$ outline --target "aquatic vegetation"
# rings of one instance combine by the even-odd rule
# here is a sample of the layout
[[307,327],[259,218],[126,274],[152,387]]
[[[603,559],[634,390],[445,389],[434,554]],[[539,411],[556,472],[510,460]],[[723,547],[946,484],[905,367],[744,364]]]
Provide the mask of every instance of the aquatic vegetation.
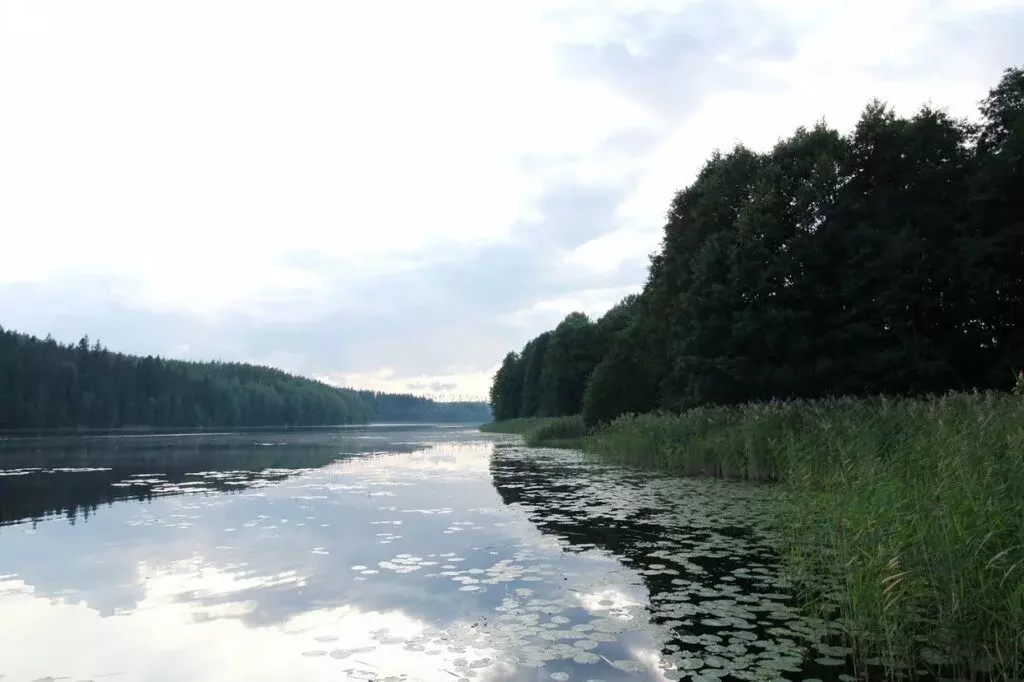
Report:
[[556,420],[553,418],[533,417],[529,418],[513,419],[485,424],[480,427],[481,431],[487,433],[497,433],[525,435]]
[[[808,614],[837,619],[861,663],[877,663],[887,669],[948,667],[946,672],[982,671],[1017,679],[1024,676],[1024,405],[1017,396],[994,393],[915,399],[838,400],[701,408],[678,414],[625,416],[575,441],[575,447],[604,456],[606,461],[692,475],[698,474],[783,483],[773,488],[778,550],[785,556],[790,578],[800,587]],[[823,666],[835,658],[822,651]]]
[[548,419],[537,425],[525,434],[526,442],[529,446],[550,445],[563,441],[577,439],[587,434],[588,430],[580,416],[571,416]]
[[[770,523],[772,492],[767,488],[712,479],[692,479],[648,471],[632,471],[564,451],[522,448],[512,445],[497,447],[491,465],[495,486],[505,503],[522,507],[541,531],[557,539],[564,551],[585,555],[606,551],[629,567],[627,574],[640,575],[643,590],[623,591],[621,578],[579,589],[573,584],[567,599],[544,602],[533,599],[525,602],[559,607],[574,618],[551,617],[548,621],[570,629],[539,633],[540,639],[559,643],[559,634],[577,650],[565,652],[577,663],[600,661],[627,675],[643,670],[642,657],[627,658],[615,655],[614,644],[630,632],[654,627],[665,632],[657,666],[666,678],[778,679],[781,670],[832,679],[849,669],[845,657],[831,675],[803,653],[839,630],[837,625],[799,613],[789,581],[782,576]],[[528,549],[520,555],[523,559],[534,556]],[[541,564],[543,574],[552,569]]]
[[[110,631],[81,628],[53,598],[74,593],[51,592],[42,577],[55,566],[67,566],[66,586],[84,595],[100,589],[126,570],[137,572],[148,596],[113,619],[92,615],[140,650],[139,667],[167,665],[146,624],[154,619],[169,635],[203,643],[192,649],[231,659],[244,655],[279,661],[282,651],[292,651],[288,664],[312,680],[317,670],[352,679],[411,680],[549,679],[554,680],[817,680],[854,682],[853,645],[838,638],[850,629],[839,602],[847,574],[815,555],[780,554],[778,547],[806,547],[808,530],[819,532],[827,546],[828,495],[822,495],[819,524],[806,519],[805,489],[626,466],[570,449],[524,447],[517,437],[485,437],[469,429],[445,433],[397,432],[353,458],[351,444],[329,446],[335,458],[324,465],[296,454],[295,468],[248,467],[218,448],[185,470],[151,470],[148,459],[107,472],[36,471],[1,481],[37,481],[41,500],[76,500],[42,493],[52,485],[92,500],[90,477],[102,478],[114,502],[98,511],[100,523],[21,520],[0,528],[0,550],[12,575],[0,576],[0,612],[11,614],[19,603],[46,617],[26,633],[37,645],[19,647],[24,628],[8,628],[3,638],[4,652],[25,650],[23,664],[37,666],[14,679],[36,679],[52,673],[45,666],[68,641],[76,643],[61,670],[84,680],[83,655]],[[921,653],[922,666],[941,662],[945,652],[935,639]],[[216,635],[222,626],[242,638],[230,652]],[[80,546],[90,547],[93,570],[81,571],[76,563]],[[885,653],[880,649],[871,674],[881,674]],[[892,579],[901,596],[914,581]],[[121,664],[113,648],[103,666]],[[806,578],[832,576],[827,588]],[[814,604],[797,597],[816,588]],[[897,535],[876,530],[875,543]],[[896,575],[916,556],[906,552]],[[431,440],[428,444],[409,451],[405,444]],[[76,533],[78,543],[54,541]],[[16,552],[17,547],[44,548],[48,551]],[[564,437],[568,425],[548,431]],[[236,618],[255,627],[237,628]]]

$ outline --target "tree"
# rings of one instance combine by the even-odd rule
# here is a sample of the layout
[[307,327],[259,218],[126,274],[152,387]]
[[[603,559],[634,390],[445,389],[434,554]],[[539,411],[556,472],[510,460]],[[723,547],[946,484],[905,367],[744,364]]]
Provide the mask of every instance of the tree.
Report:
[[523,381],[519,415],[523,417],[535,417],[540,413],[541,395],[541,374],[543,369],[545,356],[552,332],[545,332],[527,343],[521,352],[521,361],[523,365]]
[[977,379],[977,384],[1010,387],[1010,378],[1024,366],[1024,190],[1024,92],[1024,69],[1012,68],[1006,70],[998,84],[981,103],[982,123],[977,140],[977,170],[971,181],[969,231],[957,246],[957,250],[965,254],[962,267],[967,276],[963,301],[972,314],[963,321],[965,335],[971,340],[967,345],[980,346],[982,358],[974,365],[982,373]]
[[[624,301],[594,323],[578,312],[566,317],[544,340],[536,412],[533,408],[532,375],[528,370],[523,404],[528,414],[565,415],[582,409],[586,423],[600,423],[625,412],[801,397],[810,398],[839,395],[914,394],[969,389],[1010,388],[1011,380],[1024,366],[1024,113],[1024,70],[1010,68],[981,104],[982,124],[972,125],[929,107],[903,118],[882,102],[870,102],[852,133],[844,136],[820,122],[811,129],[800,128],[765,154],[739,146],[727,153],[714,153],[691,184],[677,192],[667,213],[661,249],[651,256],[648,278],[640,295]],[[526,344],[522,354],[533,371],[540,337]]]
[[716,315],[721,317],[714,335],[697,335],[688,367],[696,374],[702,365],[692,357],[710,358],[716,375],[692,380],[688,397],[694,402],[737,402],[814,394],[820,382],[819,348],[823,330],[818,323],[832,301],[822,291],[831,275],[831,268],[822,266],[824,253],[820,243],[821,231],[834,214],[835,196],[843,182],[841,166],[847,148],[838,132],[820,123],[811,130],[800,128],[789,138],[778,143],[757,165],[744,202],[738,208],[732,233],[721,257],[726,262],[713,281],[696,280],[685,296],[696,299],[688,326],[699,328]]
[[831,223],[822,235],[837,245],[831,268],[840,275],[833,296],[837,304],[827,324],[830,332],[830,356],[836,360],[835,388],[838,393],[918,393],[963,386],[954,363],[957,355],[955,339],[956,295],[962,280],[957,255],[948,245],[956,242],[966,215],[966,189],[972,163],[966,126],[937,111],[924,109],[912,119],[899,118],[885,105],[875,102],[868,106],[848,141],[849,148],[844,169],[845,179]]
[[579,414],[582,409],[582,401],[587,379],[601,358],[594,325],[584,313],[576,312],[568,314],[552,333],[544,358],[540,379],[540,415],[545,416],[562,416]]
[[517,353],[509,352],[494,377],[490,391],[490,401],[494,419],[499,421],[513,419],[520,416],[520,403],[522,394],[523,378],[523,366]]
[[716,153],[700,172],[694,184],[679,192],[674,199],[665,229],[661,261],[647,289],[654,299],[649,309],[659,318],[651,327],[667,364],[661,380],[660,403],[668,409],[679,409],[705,401],[731,401],[739,397],[740,384],[727,365],[722,363],[721,344],[729,337],[733,315],[743,304],[741,295],[731,284],[731,253],[736,237],[736,219],[749,198],[761,158],[741,145],[726,155]]
[[625,413],[641,413],[653,410],[657,404],[657,377],[652,373],[645,346],[643,332],[639,325],[631,325],[616,336],[609,351],[592,372],[585,391],[582,410],[584,421],[589,427],[607,422]]

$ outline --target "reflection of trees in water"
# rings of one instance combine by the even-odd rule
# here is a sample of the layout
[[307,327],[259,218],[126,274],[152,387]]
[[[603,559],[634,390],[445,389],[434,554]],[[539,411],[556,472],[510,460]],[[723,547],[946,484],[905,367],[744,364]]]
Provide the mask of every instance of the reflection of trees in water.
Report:
[[[655,550],[681,550],[711,542],[734,546],[739,558],[692,556],[691,560],[705,571],[698,576],[688,575],[680,568],[681,575],[641,575],[653,598],[659,593],[678,589],[671,581],[677,577],[712,582],[738,568],[756,561],[772,561],[772,556],[747,527],[724,524],[713,528],[695,529],[664,523],[673,512],[667,499],[665,508],[657,509],[650,505],[656,498],[641,501],[642,487],[650,475],[622,469],[611,476],[585,473],[577,466],[528,457],[506,456],[498,449],[491,463],[492,483],[505,504],[521,503],[541,532],[563,538],[565,551],[581,552],[594,547],[608,551],[642,572],[653,564],[665,564],[668,559],[650,555]],[[585,485],[574,483],[589,475],[596,476]],[[614,501],[617,497],[628,503],[616,509]],[[602,512],[615,511],[614,516]]]
[[[720,481],[681,481],[656,474],[620,469],[574,465],[568,458],[538,456],[522,450],[497,447],[491,462],[492,483],[505,504],[519,503],[540,531],[559,538],[565,552],[582,552],[594,548],[609,552],[637,572],[649,594],[646,609],[652,622],[666,626],[662,655],[670,658],[676,650],[704,656],[706,643],[697,643],[694,638],[718,636],[727,640],[736,623],[716,622],[715,610],[735,606],[737,597],[746,600],[754,594],[759,607],[773,601],[783,610],[749,620],[749,633],[760,641],[776,639],[767,630],[792,625],[797,614],[784,605],[789,599],[780,593],[774,575],[778,560],[759,524],[764,522],[755,500],[738,488],[727,489]],[[815,676],[834,680],[843,668],[824,669],[813,663],[804,663],[805,672],[813,669]],[[688,615],[680,616],[680,605]],[[782,621],[774,617],[786,613]]]
[[[609,552],[633,567],[642,570],[648,564],[662,561],[650,557],[649,553],[667,533],[663,526],[651,520],[653,510],[642,508],[627,516],[617,515],[613,517],[582,508],[590,491],[585,488],[568,482],[580,476],[580,469],[546,460],[503,455],[498,448],[491,462],[492,483],[505,504],[517,503],[523,506],[529,518],[542,533],[555,536],[563,540],[563,551],[578,553],[595,548]],[[653,600],[658,593],[672,589],[671,576],[655,575],[641,575]],[[607,500],[593,500],[603,508]],[[615,492],[620,495],[624,488],[618,487]],[[571,499],[572,505],[564,504]]]
[[[149,502],[154,498],[168,495],[237,492],[257,481],[280,482],[305,469],[321,467],[343,458],[375,452],[374,443],[346,442],[343,453],[337,443],[267,443],[210,441],[189,443],[154,440],[125,440],[40,439],[28,441],[0,443],[0,527],[31,518],[33,524],[55,516],[64,516],[73,526],[80,518],[86,520],[101,507],[122,500]],[[195,477],[197,472],[232,472],[229,477],[213,476]],[[10,476],[10,471],[19,469],[25,472]],[[83,469],[79,471],[62,471],[58,469]],[[130,486],[120,484],[136,479]]]

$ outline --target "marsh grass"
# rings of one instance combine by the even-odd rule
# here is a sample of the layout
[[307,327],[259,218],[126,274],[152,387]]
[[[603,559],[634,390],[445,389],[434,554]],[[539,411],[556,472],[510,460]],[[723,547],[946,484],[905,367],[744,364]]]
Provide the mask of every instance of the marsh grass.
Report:
[[581,416],[571,416],[550,419],[539,425],[525,434],[526,444],[532,446],[557,446],[562,443],[571,447],[581,438],[587,435],[588,431]]
[[[988,674],[997,679],[1024,679],[1024,400],[1017,396],[994,394],[952,395],[927,399],[876,399],[778,403],[694,409],[682,414],[626,415],[589,434],[580,428],[571,445],[626,465],[654,467],[690,475],[708,475],[782,483],[776,489],[779,547],[811,613],[839,620],[860,662],[878,660],[889,671],[942,667],[944,676]],[[564,445],[577,425],[566,420],[522,425],[529,444]]]
[[513,434],[525,436],[554,419],[538,417],[535,418],[524,418],[507,420],[486,424],[480,427],[481,431],[489,433],[500,433]]
[[587,435],[589,431],[585,425],[581,416],[568,416],[570,417],[536,418],[525,418],[501,421],[485,425],[480,429],[485,432],[517,434],[523,436],[525,444],[534,447],[578,447],[580,439]]

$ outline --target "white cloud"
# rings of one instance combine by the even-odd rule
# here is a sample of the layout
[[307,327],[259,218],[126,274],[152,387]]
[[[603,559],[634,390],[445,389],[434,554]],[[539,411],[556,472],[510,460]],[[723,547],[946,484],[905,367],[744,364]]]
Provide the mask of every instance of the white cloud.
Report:
[[600,273],[612,272],[622,263],[630,260],[645,259],[654,251],[661,236],[661,230],[654,228],[643,229],[623,228],[604,234],[597,238],[580,245],[565,255],[566,266],[586,269]]
[[529,307],[504,316],[504,322],[513,328],[542,329],[553,327],[571,312],[582,312],[595,319],[631,293],[636,293],[636,288],[631,286],[585,290],[577,292],[570,296],[541,300]]
[[400,394],[411,393],[433,397],[442,400],[460,400],[485,399],[488,394],[491,378],[499,366],[496,364],[481,371],[448,371],[444,373],[431,375],[426,374],[397,376],[393,368],[383,367],[367,372],[341,374],[341,373],[318,375],[314,377],[329,384],[367,390],[375,390]]
[[[0,579],[4,608],[0,613],[0,622],[5,628],[4,672],[16,680],[43,679],[49,675],[70,673],[76,678],[108,677],[112,673],[125,680],[336,680],[347,668],[368,677],[370,673],[447,681],[458,657],[491,658],[491,666],[479,671],[481,680],[497,679],[508,672],[508,665],[493,662],[495,648],[466,647],[459,653],[447,650],[434,657],[402,647],[403,639],[415,640],[429,630],[429,624],[399,611],[367,611],[348,606],[304,612],[279,625],[248,626],[239,618],[257,606],[253,603],[229,598],[252,586],[302,584],[302,577],[292,572],[266,580],[219,568],[199,557],[158,566],[137,565],[137,581],[145,596],[129,616],[104,617],[85,602],[71,603],[36,595],[34,589],[18,579]],[[228,597],[229,601],[207,606],[195,605],[196,597]],[[398,643],[382,645],[371,634],[385,629]],[[60,637],[39,637],[42,632],[60,633]],[[329,656],[329,650],[341,655],[341,659]]]
[[[184,2],[164,7],[109,0],[94,3],[52,2],[40,8],[13,1],[0,59],[0,82],[12,105],[0,109],[4,222],[11,227],[0,277],[8,281],[33,280],[68,271],[122,276],[140,284],[132,299],[205,311],[260,299],[280,289],[318,290],[318,276],[281,266],[282,254],[308,251],[331,257],[340,269],[356,268],[442,241],[477,242],[504,236],[538,188],[517,166],[525,154],[560,155],[585,151],[610,128],[637,117],[627,100],[601,84],[560,80],[551,43],[542,41],[540,17],[514,11],[494,12],[469,3],[374,5],[312,1],[287,8],[238,1]],[[22,32],[27,13],[44,31]]]
[[[303,372],[383,386],[459,383],[459,392],[476,393],[494,361],[577,306],[595,315],[642,284],[641,260],[658,246],[663,217],[674,192],[692,179],[712,150],[742,142],[759,149],[822,117],[841,129],[850,128],[868,99],[877,96],[908,112],[927,100],[968,116],[1007,65],[1024,62],[1024,7],[1016,0],[725,1],[531,0],[514,3],[335,2],[315,0],[280,5],[233,0],[185,0],[173,3],[0,0],[0,319],[42,335],[74,318],[92,337],[150,338],[141,328],[157,317],[175,331],[171,340],[122,348],[145,353],[185,346],[192,357],[228,350],[240,359],[283,362]],[[471,359],[452,371],[453,321]],[[391,365],[401,377],[375,378],[375,368]]]
[[[852,129],[868,101],[878,98],[909,115],[926,103],[949,110],[955,116],[975,118],[978,104],[1010,63],[992,63],[943,42],[943,31],[951,22],[966,25],[989,18],[985,11],[1012,8],[1018,11],[1008,19],[1024,32],[1024,5],[1006,0],[983,3],[876,0],[868,3],[814,2],[781,2],[766,0],[760,3],[793,23],[795,50],[790,58],[777,61],[751,61],[743,66],[774,86],[770,88],[736,88],[724,83],[704,97],[691,113],[672,122],[656,147],[643,159],[634,190],[619,207],[620,223],[631,229],[614,232],[579,248],[567,261],[607,271],[626,260],[658,249],[664,213],[675,191],[691,182],[714,149],[724,150],[740,143],[757,150],[766,150],[800,126],[811,126],[821,119],[844,132]],[[919,64],[936,50],[945,50],[944,68],[922,69]],[[1015,59],[1024,62],[1024,43],[1015,48]],[[678,73],[681,84],[686,73]]]

